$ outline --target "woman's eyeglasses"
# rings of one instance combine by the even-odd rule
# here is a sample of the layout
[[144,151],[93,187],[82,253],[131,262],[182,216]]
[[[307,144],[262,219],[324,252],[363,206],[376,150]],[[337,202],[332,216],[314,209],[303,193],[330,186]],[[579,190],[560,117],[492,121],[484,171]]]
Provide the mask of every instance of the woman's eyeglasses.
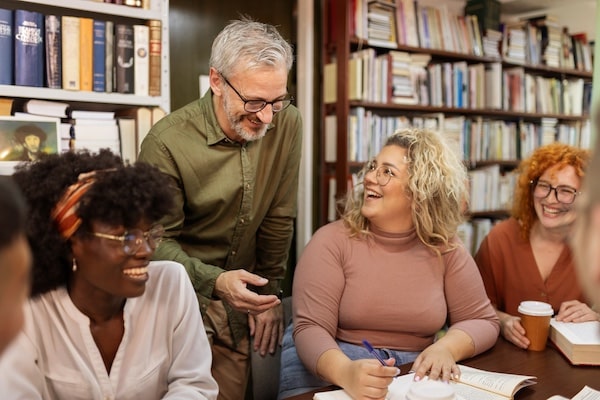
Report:
[[161,241],[165,231],[163,225],[154,225],[149,231],[144,232],[139,229],[133,229],[125,232],[123,235],[119,236],[97,232],[91,232],[91,235],[109,240],[120,241],[122,244],[122,248],[125,254],[130,255],[134,255],[142,246],[145,241],[152,250],[156,249]]
[[561,203],[565,204],[569,204],[573,203],[577,195],[582,194],[574,188],[564,185],[559,185],[554,187],[549,183],[544,181],[534,180],[529,182],[533,187],[533,196],[539,199],[543,199],[549,196],[552,191],[554,191],[556,200]]
[[365,167],[365,175],[372,172],[376,172],[376,179],[377,183],[381,186],[385,186],[390,182],[391,178],[397,178],[394,173],[392,167],[385,165],[377,166],[376,161],[372,160],[367,163]]

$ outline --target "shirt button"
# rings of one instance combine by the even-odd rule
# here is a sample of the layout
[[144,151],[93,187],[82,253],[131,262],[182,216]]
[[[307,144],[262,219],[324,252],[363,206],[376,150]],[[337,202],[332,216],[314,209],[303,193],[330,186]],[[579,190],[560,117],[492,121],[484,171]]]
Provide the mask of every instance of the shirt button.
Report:
[[250,189],[250,184],[246,184],[246,188],[249,189]]
[[243,218],[241,218],[240,221],[242,224],[245,223],[245,219]]
[[236,251],[235,250],[231,252],[232,255],[236,255]]

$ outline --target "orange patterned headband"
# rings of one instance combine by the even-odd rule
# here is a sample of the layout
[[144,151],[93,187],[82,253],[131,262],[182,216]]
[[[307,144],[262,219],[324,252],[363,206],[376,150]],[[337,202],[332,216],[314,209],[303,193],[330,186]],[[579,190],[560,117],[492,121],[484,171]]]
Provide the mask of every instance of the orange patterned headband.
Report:
[[96,180],[96,171],[92,171],[87,173],[83,173],[78,176],[78,181],[68,187],[60,200],[59,200],[52,213],[52,217],[57,224],[59,232],[64,239],[68,239],[74,234],[81,224],[81,220],[76,213],[81,198],[90,188]]

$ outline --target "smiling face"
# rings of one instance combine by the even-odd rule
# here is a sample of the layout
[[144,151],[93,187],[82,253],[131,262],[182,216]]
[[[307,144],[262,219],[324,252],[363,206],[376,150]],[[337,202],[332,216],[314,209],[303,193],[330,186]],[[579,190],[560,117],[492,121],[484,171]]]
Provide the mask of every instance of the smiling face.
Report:
[[[211,68],[210,75],[211,87],[215,96],[215,109],[220,126],[229,138],[236,141],[251,141],[260,139],[265,135],[268,126],[274,117],[272,106],[268,105],[259,112],[251,113],[244,110],[244,102],[231,86],[227,84],[219,72]],[[237,73],[226,77],[244,99],[249,100],[264,100],[269,102],[284,98],[287,94],[287,70],[283,64],[279,67],[262,67]]]
[[[566,204],[558,201],[555,190],[551,190],[549,194],[544,198],[539,198],[534,195],[533,198],[534,208],[541,226],[547,229],[562,229],[569,226],[574,222],[576,215],[574,208],[574,203],[570,204]],[[581,184],[581,179],[577,176],[575,168],[569,165],[561,169],[550,168],[543,173],[537,181],[542,182],[554,187],[561,186],[567,189],[571,188],[578,192]],[[577,201],[577,197],[575,197],[575,202]]]
[[36,135],[32,134],[26,136],[23,145],[30,153],[35,153],[39,152],[40,148],[41,141],[39,137]]
[[[412,198],[406,190],[409,178],[408,172],[407,149],[394,145],[389,145],[384,147],[375,159],[371,169],[364,176],[364,201],[361,211],[362,215],[370,221],[368,222],[383,231],[392,233],[407,231],[414,226],[411,213]],[[383,175],[389,176],[382,180]],[[377,174],[381,175],[379,180]]]
[[29,278],[30,274],[30,266],[32,258],[27,240],[24,235],[20,235],[13,240],[9,245],[0,249],[0,320],[2,323],[0,330],[0,354],[17,335],[22,328],[24,320],[23,309],[23,305],[27,298],[29,293],[30,282]]
[[[72,237],[72,251],[77,263],[77,269],[73,274],[71,286],[71,296],[77,305],[76,299],[80,296],[90,297],[97,293],[100,297],[121,299],[141,296],[145,290],[145,286],[149,276],[147,268],[154,250],[150,248],[146,239],[135,254],[127,255],[123,249],[122,241],[84,234],[83,237],[76,236]],[[92,231],[102,234],[117,236],[122,236],[127,230],[123,227],[116,227],[97,222],[92,222]],[[133,227],[145,232],[151,228],[151,224],[143,223]]]

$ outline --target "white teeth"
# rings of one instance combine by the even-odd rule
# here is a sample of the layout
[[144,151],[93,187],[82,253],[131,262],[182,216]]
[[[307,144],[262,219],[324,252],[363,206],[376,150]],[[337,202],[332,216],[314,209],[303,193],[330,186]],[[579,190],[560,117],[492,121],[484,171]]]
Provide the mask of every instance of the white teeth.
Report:
[[563,212],[562,210],[559,210],[551,208],[544,206],[543,205],[543,210],[545,213],[552,214],[559,214]]
[[146,274],[148,272],[148,268],[146,267],[142,267],[138,268],[130,268],[123,270],[123,274],[131,276],[140,275]]
[[367,190],[367,196],[372,197],[378,197],[376,198],[382,197],[381,195],[373,191],[369,190]]

